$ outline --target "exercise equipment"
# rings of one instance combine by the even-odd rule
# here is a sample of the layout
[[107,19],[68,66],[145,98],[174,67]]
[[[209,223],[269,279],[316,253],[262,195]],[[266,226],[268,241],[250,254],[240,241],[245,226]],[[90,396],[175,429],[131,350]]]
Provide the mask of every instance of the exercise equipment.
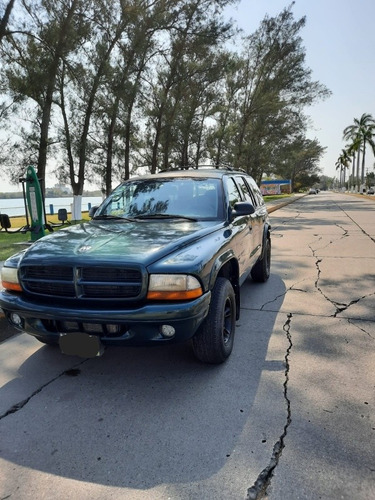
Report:
[[32,241],[39,239],[45,235],[45,230],[52,232],[53,230],[52,226],[46,222],[45,206],[44,199],[40,185],[40,178],[39,180],[33,166],[28,166],[26,172],[26,177],[18,179],[22,184],[24,202],[25,206],[26,225],[21,228],[15,230],[9,231],[11,224],[9,216],[6,214],[0,214],[0,222],[1,228],[10,233],[17,232],[25,232],[30,231]]

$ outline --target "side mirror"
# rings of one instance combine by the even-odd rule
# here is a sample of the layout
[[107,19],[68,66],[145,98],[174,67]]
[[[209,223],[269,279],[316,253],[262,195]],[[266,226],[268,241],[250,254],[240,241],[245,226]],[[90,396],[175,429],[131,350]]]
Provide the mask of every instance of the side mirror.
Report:
[[96,212],[99,207],[98,206],[94,206],[90,208],[89,213],[89,217],[92,218],[93,218]]
[[236,202],[234,206],[231,213],[231,218],[232,220],[237,217],[242,216],[250,215],[254,213],[255,209],[253,205],[249,202]]

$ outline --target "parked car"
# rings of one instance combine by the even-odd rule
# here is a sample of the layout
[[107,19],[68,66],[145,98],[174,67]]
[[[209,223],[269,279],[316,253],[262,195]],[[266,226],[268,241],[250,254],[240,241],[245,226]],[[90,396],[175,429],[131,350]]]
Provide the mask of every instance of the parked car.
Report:
[[370,187],[367,192],[367,194],[372,194],[373,196],[374,192],[374,188],[372,187]]
[[313,188],[310,188],[308,193],[309,195],[313,194],[317,194],[318,193],[317,189]]
[[4,289],[0,294],[0,305],[11,324],[46,344],[59,344],[63,353],[88,357],[100,355],[106,345],[164,344],[192,339],[193,350],[199,360],[209,363],[222,363],[232,352],[236,321],[240,314],[240,288],[250,273],[256,282],[266,282],[270,274],[271,250],[270,225],[266,208],[260,191],[254,180],[243,172],[226,169],[195,169],[168,172],[134,178],[119,185],[94,213],[91,221],[60,230],[38,240],[28,249],[9,258],[2,267],[2,282]]

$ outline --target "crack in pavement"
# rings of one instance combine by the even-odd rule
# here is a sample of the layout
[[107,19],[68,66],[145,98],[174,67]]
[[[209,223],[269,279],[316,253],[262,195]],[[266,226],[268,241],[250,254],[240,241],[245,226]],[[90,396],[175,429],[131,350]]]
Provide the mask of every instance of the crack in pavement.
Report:
[[[323,250],[327,248],[335,242],[335,243],[349,236],[349,232],[337,223],[334,225],[339,228],[339,229],[343,231],[343,233],[341,236],[334,238],[333,236],[330,240],[326,245],[319,248],[319,250]],[[313,236],[319,236],[318,241],[324,240],[323,239],[323,237],[316,234],[316,235]],[[310,248],[312,251],[311,247]]]
[[[285,445],[285,441],[289,427],[292,421],[291,414],[291,402],[288,395],[288,387],[290,368],[289,357],[293,346],[290,328],[291,328],[291,320],[293,315],[290,313],[286,322],[282,328],[286,334],[289,344],[285,358],[285,380],[283,385],[284,389],[284,397],[287,408],[287,419],[282,434],[274,446],[271,458],[268,465],[262,470],[252,487],[248,488],[246,500],[261,500],[267,498],[267,491],[271,483],[275,470],[279,463]],[[323,260],[317,256],[315,251],[310,244],[309,247],[315,260],[315,264],[317,271],[317,277],[315,281],[315,287],[319,292],[328,302],[334,306],[336,310],[332,317],[336,317],[340,313],[346,310],[352,305],[369,296],[375,295],[374,292],[366,296],[353,300],[348,304],[339,303],[329,298],[323,291],[319,285],[321,274],[320,264]],[[266,307],[286,295],[287,291],[294,290],[304,292],[306,291],[295,287],[300,283],[298,282],[290,286],[287,290],[270,301],[263,304],[260,310],[265,310]],[[349,236],[348,231],[336,224],[344,232],[340,239],[345,238]],[[326,246],[327,247],[333,243],[332,239]],[[372,338],[370,334],[359,328]]]
[[29,396],[23,400],[15,404],[5,412],[0,415],[0,420],[1,420],[10,415],[17,412],[23,408],[31,399],[39,393],[46,387],[70,371],[81,365],[87,361],[87,359],[85,359],[78,363],[71,368],[65,370],[52,379],[47,382],[40,387],[36,390]]
[[[282,434],[274,446],[272,455],[268,466],[263,469],[259,475],[253,486],[248,489],[246,500],[261,500],[267,498],[267,491],[271,483],[275,470],[279,463],[285,445],[285,441],[289,427],[292,421],[291,414],[291,402],[288,395],[288,387],[290,368],[289,358],[293,345],[291,334],[291,325],[292,313],[290,313],[286,322],[282,328],[286,334],[289,344],[285,357],[285,380],[283,385],[284,389],[284,397],[287,407],[287,419]],[[319,264],[323,261],[316,255],[316,251],[309,245],[311,251],[313,256],[316,260],[317,278],[315,282],[315,288],[321,293],[324,298],[337,309],[333,317],[347,309],[352,305],[369,296],[375,295],[373,293],[352,301],[348,304],[341,304],[330,299],[319,286],[321,271]],[[278,299],[286,295],[285,294],[298,284],[296,283],[272,300],[262,305],[261,310]],[[342,227],[336,224],[344,233],[340,238],[340,240],[349,236],[348,231]],[[372,338],[370,334],[357,325],[355,325]],[[362,228],[360,228],[364,234],[370,237],[371,240],[375,242]],[[325,248],[334,242],[330,241]],[[305,291],[301,289],[295,288],[294,290]],[[356,221],[352,221],[359,227],[355,222]],[[349,319],[348,322],[352,324]]]
[[357,328],[361,331],[367,335],[373,340],[375,340],[375,337],[374,337],[367,331],[363,328],[362,328],[358,325],[353,322],[349,317],[347,320],[349,324]]
[[303,280],[298,281],[290,286],[282,293],[276,296],[271,300],[266,302],[261,306],[259,310],[262,311],[266,310],[265,307],[275,302],[279,299],[285,296],[290,291],[298,291],[304,293],[309,293],[308,291],[301,288],[294,288],[299,284],[308,281],[307,279],[303,279]]
[[343,235],[339,238],[342,239],[349,236],[349,231],[340,225],[341,224],[335,223],[336,227],[337,227],[343,231]]
[[275,302],[279,299],[285,296],[290,289],[290,288],[286,290],[284,290],[286,291],[278,295],[271,300],[266,302],[261,306],[259,310],[262,311],[264,311],[266,306],[267,306]]
[[337,308],[337,310],[333,316],[333,317],[337,317],[337,313],[338,314],[345,311],[350,307],[355,304],[359,303],[362,300],[370,297],[374,295],[375,295],[375,293],[370,293],[372,294],[365,295],[357,299],[353,300],[348,304],[339,303],[331,300],[332,304],[334,304]]
[[[272,226],[271,233],[272,235],[278,231],[278,230],[282,230],[285,229],[285,225],[287,224],[291,224],[291,225],[301,216],[301,212],[299,212],[292,217],[290,217],[280,222],[279,225],[275,226]],[[277,235],[277,237],[283,237],[283,235]]]
[[[371,293],[363,296],[351,301],[347,304],[334,301],[327,296],[318,285],[319,280],[321,271],[319,265],[322,259],[316,259],[316,266],[318,270],[318,277],[315,283],[317,290],[322,294],[324,298],[328,301],[336,308],[336,312],[332,316],[336,318],[338,314],[342,313],[348,309],[353,305],[358,303],[362,300],[370,297],[375,295],[375,293]],[[362,233],[368,237],[371,241],[375,243],[375,239],[362,228],[339,204],[336,204],[339,209],[360,229]],[[349,236],[349,231],[340,225],[339,223],[334,224],[343,231],[342,239]],[[374,338],[365,330],[356,325],[350,322],[350,319],[348,319],[348,323],[352,324],[368,335],[372,339]],[[314,257],[316,258],[315,252],[309,244],[310,251],[311,250]]]
[[348,304],[335,301],[326,295],[320,287],[319,283],[321,271],[319,264],[324,260],[319,258],[315,255],[315,250],[309,245],[308,245],[313,255],[316,260],[315,265],[317,269],[317,278],[315,282],[315,287],[328,302],[334,306],[336,310],[332,317],[336,318],[338,314],[339,314],[345,311],[353,305],[358,303],[362,300],[375,295],[375,292],[360,297],[349,302]]
[[267,490],[270,485],[275,470],[279,463],[283,450],[285,447],[285,439],[287,435],[288,429],[292,421],[291,414],[291,402],[288,395],[288,387],[290,367],[289,358],[293,346],[291,334],[291,322],[293,314],[289,313],[287,316],[287,320],[283,326],[284,331],[289,344],[285,356],[285,378],[283,386],[284,399],[286,403],[287,411],[287,416],[283,431],[273,448],[273,452],[268,466],[263,469],[259,475],[253,486],[248,489],[246,500],[261,500],[262,498],[266,498]]
[[[375,243],[375,239],[369,234],[353,219],[340,205],[336,204],[340,210],[342,210],[347,217],[361,230],[363,234],[367,236],[373,243]],[[341,229],[345,230],[342,228],[341,228]],[[339,225],[338,227],[340,227]]]

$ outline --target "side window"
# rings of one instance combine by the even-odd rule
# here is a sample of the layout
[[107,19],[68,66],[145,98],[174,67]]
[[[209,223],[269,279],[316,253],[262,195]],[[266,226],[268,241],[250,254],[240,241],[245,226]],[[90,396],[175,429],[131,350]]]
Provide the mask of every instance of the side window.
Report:
[[228,178],[227,181],[228,194],[230,207],[233,208],[235,204],[236,203],[240,201],[241,201],[241,196],[237,186],[235,183],[233,178]]
[[259,206],[265,205],[264,204],[264,200],[261,193],[259,188],[253,178],[249,177],[248,176],[245,180],[245,182],[249,185],[250,189],[255,197],[256,197],[257,202],[255,203]]
[[240,187],[241,190],[246,201],[251,202],[255,208],[258,204],[259,204],[254,194],[247,183],[246,182],[244,178],[240,176],[236,176],[236,181]]

